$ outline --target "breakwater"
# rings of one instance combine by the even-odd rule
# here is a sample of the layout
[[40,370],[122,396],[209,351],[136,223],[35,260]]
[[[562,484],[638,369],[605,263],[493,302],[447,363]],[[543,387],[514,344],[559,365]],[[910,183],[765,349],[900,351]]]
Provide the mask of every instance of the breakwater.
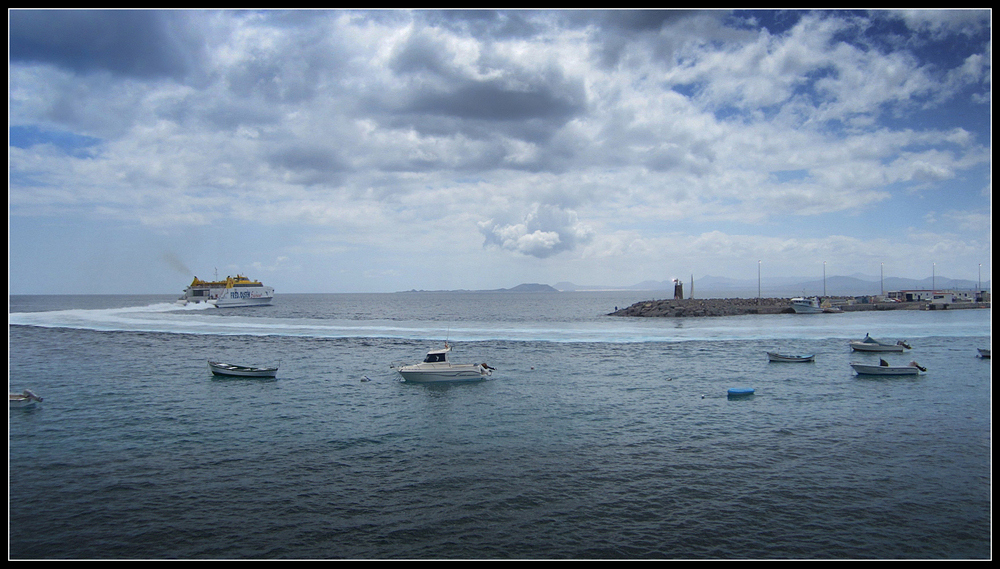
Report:
[[[613,316],[642,317],[696,317],[729,316],[752,314],[772,314],[793,313],[790,298],[727,298],[725,299],[670,299],[642,301],[609,314]],[[824,300],[824,307],[829,300],[829,307],[841,312],[891,310],[917,310],[940,309],[989,308],[990,303],[955,303],[936,306],[926,302],[879,302],[859,303],[853,302],[853,298],[831,298]]]

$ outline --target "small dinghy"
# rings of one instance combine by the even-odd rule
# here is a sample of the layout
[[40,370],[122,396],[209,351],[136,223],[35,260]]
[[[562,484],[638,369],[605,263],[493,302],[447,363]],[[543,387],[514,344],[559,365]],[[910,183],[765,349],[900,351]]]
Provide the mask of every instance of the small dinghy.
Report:
[[866,337],[860,341],[852,341],[848,343],[854,351],[875,352],[902,352],[906,349],[910,349],[912,347],[903,341],[898,341],[894,344],[880,341],[872,338],[866,334]]
[[279,367],[265,367],[245,366],[218,362],[208,361],[208,365],[213,374],[217,376],[255,378],[275,378]]
[[767,352],[769,361],[774,362],[815,362],[815,355],[813,354],[792,355],[788,354],[782,354],[774,352]]
[[43,401],[43,399],[35,394],[31,391],[26,389],[21,393],[9,393],[9,407],[25,407],[32,406]]
[[927,370],[914,361],[906,365],[900,366],[890,366],[885,360],[881,360],[879,365],[875,365],[855,363],[850,364],[858,375],[886,375],[890,376],[911,375],[916,375]]

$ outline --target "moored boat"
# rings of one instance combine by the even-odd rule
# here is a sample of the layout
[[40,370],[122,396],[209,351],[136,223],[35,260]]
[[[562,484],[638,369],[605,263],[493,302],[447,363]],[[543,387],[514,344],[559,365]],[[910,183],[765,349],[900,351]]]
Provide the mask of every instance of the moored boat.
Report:
[[254,378],[275,378],[279,367],[266,367],[246,366],[217,362],[209,360],[208,365],[213,374],[217,376]]
[[26,389],[21,393],[9,393],[9,407],[22,407],[31,406],[44,400],[31,391]]
[[867,335],[862,341],[852,341],[848,343],[854,351],[874,352],[902,352],[906,349],[910,349],[912,347],[903,341],[898,341],[894,344],[889,343],[876,340]]
[[183,305],[190,303],[205,303],[220,307],[240,307],[266,305],[272,302],[274,294],[274,289],[259,282],[251,280],[242,274],[235,277],[228,277],[224,280],[218,281],[204,281],[196,277],[176,302]]
[[454,364],[449,361],[448,356],[452,348],[446,343],[443,349],[432,350],[428,352],[423,362],[415,364],[392,366],[406,382],[422,383],[445,382],[466,382],[483,380],[492,375],[493,368],[485,364]]
[[815,354],[803,354],[799,355],[783,354],[772,352],[767,352],[768,357],[770,362],[797,362],[801,363],[808,362],[815,362]]
[[927,370],[915,362],[911,362],[903,366],[890,366],[883,361],[878,365],[864,364],[851,362],[850,364],[857,374],[862,375],[887,375],[891,376],[908,375],[916,375]]
[[991,359],[991,349],[989,348],[979,348],[978,353],[981,358],[987,359]]
[[800,297],[800,298],[791,298],[791,306],[795,313],[800,314],[818,314],[824,312],[817,297],[808,298]]

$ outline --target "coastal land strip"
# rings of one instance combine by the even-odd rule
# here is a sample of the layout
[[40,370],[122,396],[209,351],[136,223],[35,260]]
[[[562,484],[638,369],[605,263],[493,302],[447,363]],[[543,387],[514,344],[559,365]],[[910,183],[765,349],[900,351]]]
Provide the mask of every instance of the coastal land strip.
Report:
[[[638,317],[696,317],[729,316],[756,314],[775,314],[794,313],[789,298],[728,298],[724,299],[670,299],[642,301],[612,312],[609,316]],[[977,308],[990,308],[990,303],[981,303],[965,302],[936,305],[926,302],[885,302],[851,303],[851,297],[825,299],[824,306],[828,305],[836,311],[845,312],[855,311],[952,309]]]

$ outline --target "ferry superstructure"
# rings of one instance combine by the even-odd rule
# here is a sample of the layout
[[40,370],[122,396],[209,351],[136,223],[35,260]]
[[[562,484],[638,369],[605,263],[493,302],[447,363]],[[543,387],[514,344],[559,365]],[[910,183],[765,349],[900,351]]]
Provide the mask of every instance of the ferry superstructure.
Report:
[[218,281],[204,281],[195,277],[191,284],[185,289],[183,294],[176,303],[183,305],[190,303],[199,303],[203,302],[220,307],[239,307],[267,305],[273,301],[274,289],[259,282],[237,273],[237,277],[228,277],[224,280]]

